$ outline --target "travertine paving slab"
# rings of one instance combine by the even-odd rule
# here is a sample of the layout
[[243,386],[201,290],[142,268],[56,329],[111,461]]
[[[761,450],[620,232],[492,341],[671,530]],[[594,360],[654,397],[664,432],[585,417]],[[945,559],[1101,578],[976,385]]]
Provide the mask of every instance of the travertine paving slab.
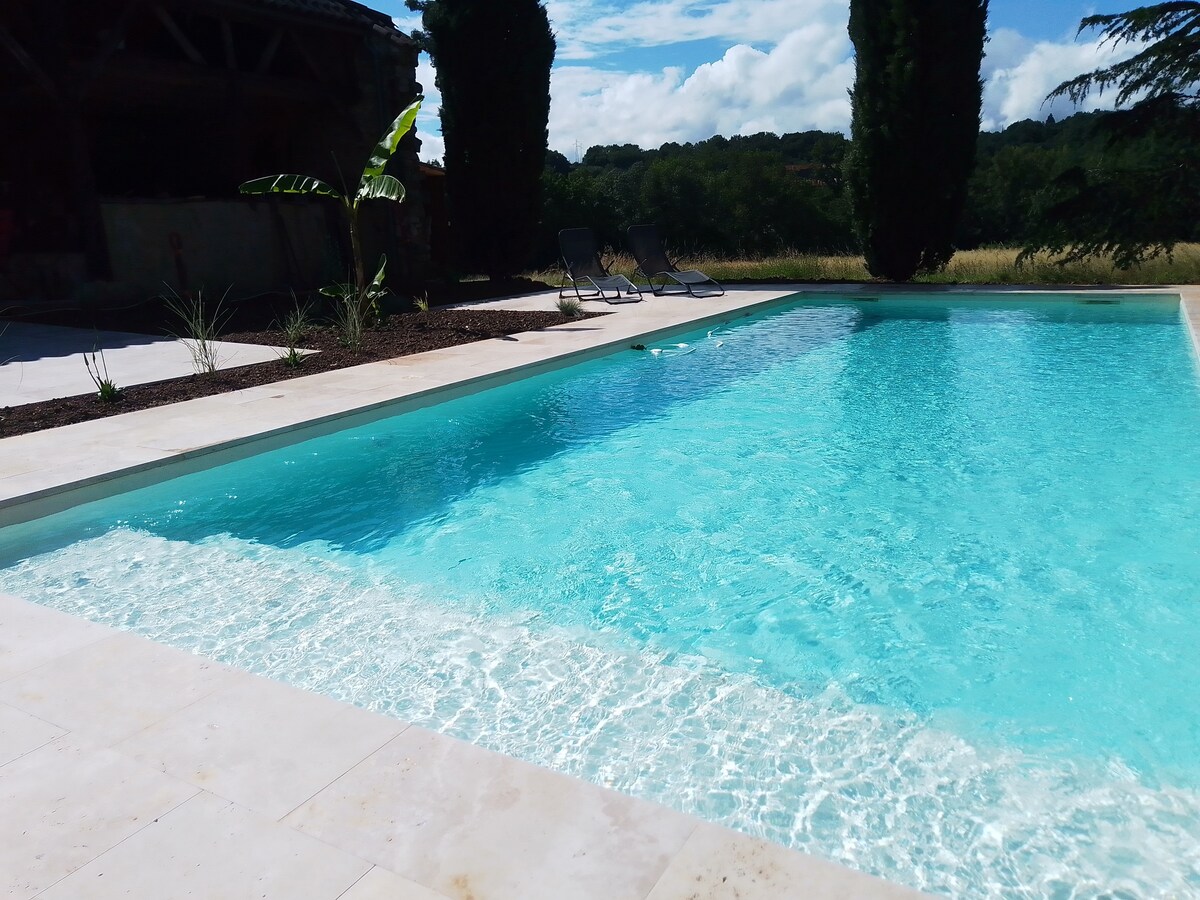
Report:
[[51,609],[0,594],[0,683],[79,648],[112,635],[111,629]]
[[111,745],[136,733],[204,697],[236,678],[235,671],[202,658],[125,633],[117,632],[58,658],[53,665],[42,666],[0,684],[0,699],[104,745]]
[[645,900],[776,900],[787,896],[807,900],[854,900],[865,897],[893,900],[917,900],[922,894],[813,857],[797,853],[710,824],[703,824],[698,827]]
[[105,900],[113,898],[236,900],[255,898],[278,900],[338,898],[370,869],[370,864],[207,793],[200,793],[61,881],[40,896],[48,900]]
[[15,900],[27,900],[106,851],[196,794],[196,788],[140,765],[111,750],[82,743],[66,735],[0,767],[0,893]]
[[28,713],[0,702],[0,767],[64,734],[65,730]]
[[452,900],[444,895],[388,871],[379,867],[374,867],[338,899],[341,900]]
[[591,898],[642,900],[698,823],[689,817],[413,726],[288,816],[284,822],[336,846],[357,852],[379,865],[451,897],[473,896],[490,900],[563,900]]
[[281,818],[407,728],[406,723],[367,712],[320,695],[305,692],[261,678],[246,677],[207,696],[115,746],[144,763],[274,819]]

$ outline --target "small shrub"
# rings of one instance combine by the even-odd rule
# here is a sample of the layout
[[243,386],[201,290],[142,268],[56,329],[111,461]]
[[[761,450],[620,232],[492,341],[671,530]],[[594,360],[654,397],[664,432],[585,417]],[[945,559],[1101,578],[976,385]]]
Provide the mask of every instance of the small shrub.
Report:
[[356,307],[354,315],[363,327],[373,323],[382,323],[384,318],[380,301],[389,293],[383,286],[387,261],[385,255],[381,255],[380,265],[372,282],[361,290],[348,278],[347,282],[331,284],[320,289],[320,293],[333,298],[343,305],[352,305]]
[[222,309],[229,290],[210,312],[206,309],[202,290],[197,292],[194,298],[190,296],[182,297],[172,290],[170,298],[164,298],[168,309],[181,321],[180,332],[169,332],[186,345],[192,357],[194,371],[198,374],[211,374],[217,371],[220,361],[217,344],[217,336],[228,321],[231,314]]
[[300,304],[292,295],[295,302],[294,308],[287,313],[279,327],[284,336],[285,344],[285,352],[280,354],[281,361],[290,368],[298,368],[303,362],[306,356],[299,352],[299,345],[311,326],[311,303]]
[[430,306],[427,294],[419,297],[415,297],[413,301],[416,309],[422,313],[428,313]]
[[298,346],[311,326],[312,303],[306,303],[302,305],[296,299],[294,308],[285,315],[281,327],[289,348]]
[[583,309],[579,300],[571,297],[562,297],[557,300],[556,306],[559,312],[563,315],[572,318],[577,318],[583,314]]
[[279,357],[284,365],[290,368],[297,368],[302,365],[305,359],[305,355],[299,352],[298,348],[292,347],[288,347]]
[[98,399],[103,403],[110,403],[119,400],[122,394],[122,389],[118,387],[109,375],[102,349],[99,353],[99,361],[97,361],[97,350],[93,349],[91,355],[84,353],[84,362],[90,378],[96,387]]

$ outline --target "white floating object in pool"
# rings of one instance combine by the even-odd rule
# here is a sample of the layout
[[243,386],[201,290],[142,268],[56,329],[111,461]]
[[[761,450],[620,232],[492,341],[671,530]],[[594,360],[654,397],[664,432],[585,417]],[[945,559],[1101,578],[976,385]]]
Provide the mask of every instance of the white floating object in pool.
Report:
[[679,348],[684,348],[688,347],[688,343],[679,343],[675,345]]
[[720,340],[717,340],[715,346],[718,347],[718,348],[722,346],[724,342]]
[[660,348],[652,348],[650,352],[655,355],[659,355],[664,351]]

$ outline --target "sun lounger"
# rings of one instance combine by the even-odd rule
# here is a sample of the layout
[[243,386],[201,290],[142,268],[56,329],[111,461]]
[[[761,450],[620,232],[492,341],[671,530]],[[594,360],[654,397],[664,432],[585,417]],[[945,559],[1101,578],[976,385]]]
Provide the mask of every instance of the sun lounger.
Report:
[[572,228],[560,231],[559,238],[561,257],[564,268],[564,281],[559,291],[559,298],[566,296],[568,289],[572,289],[579,300],[603,300],[609,303],[637,302],[643,299],[641,290],[623,275],[611,275],[600,259],[597,241],[591,228]]
[[[655,295],[660,296],[667,293],[685,293],[691,296],[719,296],[725,293],[723,287],[712,278],[697,270],[680,270],[670,261],[665,252],[657,225],[636,225],[627,228],[627,240],[637,265],[636,273],[646,279]],[[682,290],[673,290],[672,282]],[[659,279],[662,283],[655,286],[655,279]]]

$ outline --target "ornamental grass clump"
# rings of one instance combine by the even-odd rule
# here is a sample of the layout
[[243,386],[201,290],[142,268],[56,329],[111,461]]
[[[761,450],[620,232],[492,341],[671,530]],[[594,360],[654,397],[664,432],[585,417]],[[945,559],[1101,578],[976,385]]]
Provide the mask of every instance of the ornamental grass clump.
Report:
[[346,300],[336,304],[332,315],[333,321],[339,333],[339,342],[353,354],[358,354],[362,349],[368,309],[357,303]]
[[581,304],[578,299],[570,297],[562,297],[557,300],[556,307],[561,314],[570,318],[579,318],[583,313],[583,309]]
[[285,342],[284,352],[280,356],[281,361],[290,368],[297,368],[303,363],[305,356],[300,350],[299,346],[312,324],[311,320],[312,304],[306,303],[302,305],[296,299],[295,306],[285,316],[280,326]]
[[218,370],[221,360],[219,354],[218,335],[228,322],[232,313],[223,309],[228,290],[212,308],[208,309],[202,291],[198,291],[194,297],[190,295],[181,296],[172,290],[171,296],[165,299],[167,309],[180,321],[179,331],[168,332],[184,343],[191,355],[195,374],[210,375]]

